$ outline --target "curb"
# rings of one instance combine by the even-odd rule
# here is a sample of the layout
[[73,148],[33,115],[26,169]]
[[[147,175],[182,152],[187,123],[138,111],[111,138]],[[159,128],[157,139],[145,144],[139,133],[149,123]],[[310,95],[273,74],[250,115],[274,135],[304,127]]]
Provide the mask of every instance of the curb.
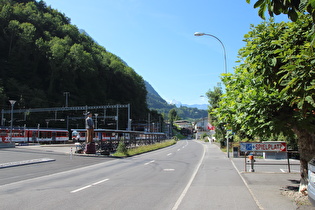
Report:
[[22,161],[12,162],[0,164],[0,169],[4,168],[20,166],[25,165],[35,164],[39,163],[50,162],[55,161],[55,159],[45,158],[41,158],[39,159],[26,160]]

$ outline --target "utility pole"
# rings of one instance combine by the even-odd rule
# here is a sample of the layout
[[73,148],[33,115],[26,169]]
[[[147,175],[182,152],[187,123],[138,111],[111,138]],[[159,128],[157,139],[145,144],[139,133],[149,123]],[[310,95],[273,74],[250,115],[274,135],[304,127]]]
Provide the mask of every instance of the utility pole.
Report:
[[10,133],[10,143],[12,143],[12,137],[13,123],[13,110],[14,104],[17,102],[14,100],[9,100],[9,101],[11,105],[11,118]]
[[68,97],[70,96],[70,92],[64,92],[64,94],[66,98],[66,103],[65,107],[68,107]]

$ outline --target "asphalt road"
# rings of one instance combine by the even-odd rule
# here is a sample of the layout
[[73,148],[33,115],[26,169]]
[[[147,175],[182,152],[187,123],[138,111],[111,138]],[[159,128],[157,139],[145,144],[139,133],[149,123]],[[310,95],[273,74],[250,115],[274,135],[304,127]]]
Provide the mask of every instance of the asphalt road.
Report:
[[[204,147],[200,144],[192,141],[180,141],[178,144],[164,149],[131,158],[121,159],[99,159],[100,163],[92,164],[69,170],[64,170],[50,174],[44,171],[48,170],[52,173],[51,167],[59,162],[65,161],[65,159],[47,163],[1,169],[7,174],[12,174],[12,170],[20,174],[15,182],[11,181],[10,178],[8,184],[0,185],[1,209],[171,209],[190,179],[196,168],[197,163],[201,161]],[[42,168],[44,174],[38,175],[31,178],[27,174],[32,174],[31,168]],[[67,160],[68,164],[82,158],[76,156],[71,159],[67,156]],[[29,173],[23,173],[26,176],[21,175],[24,170],[29,170]],[[39,152],[35,156],[40,156],[44,155]],[[60,157],[49,155],[49,157],[61,158]]]
[[[260,177],[252,174],[242,174],[236,168],[241,166],[241,158],[235,164],[227,158],[215,145],[185,139],[170,147],[141,155],[122,159],[92,157],[72,156],[68,153],[57,153],[50,150],[30,150],[26,148],[5,149],[0,151],[0,163],[24,159],[45,158],[52,158],[56,161],[44,163],[0,169],[0,209],[82,209],[119,209],[127,210],[170,209],[174,210],[201,209],[295,209],[293,203],[279,195],[273,196],[268,188],[260,188],[268,190],[264,192],[258,188],[263,187],[266,183],[260,183],[256,186],[256,178],[259,177],[258,181],[268,181],[268,176]],[[275,208],[275,203],[279,203],[279,207]],[[260,197],[255,196],[260,193]]]
[[[57,148],[57,150],[53,150],[48,147],[17,147],[19,148],[3,149],[0,150],[0,164],[14,162],[44,158],[49,158],[55,160],[52,162],[42,163],[38,164],[21,166],[8,168],[0,169],[0,186],[11,183],[25,180],[43,176],[78,168],[108,161],[112,160],[112,158],[79,156],[70,155],[70,147],[61,148]],[[66,153],[65,150],[69,150],[69,153]]]

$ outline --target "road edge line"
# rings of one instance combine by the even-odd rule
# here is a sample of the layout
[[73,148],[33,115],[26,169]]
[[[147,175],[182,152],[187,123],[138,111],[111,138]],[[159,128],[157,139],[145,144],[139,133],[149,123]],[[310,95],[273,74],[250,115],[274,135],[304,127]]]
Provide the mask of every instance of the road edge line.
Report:
[[250,193],[256,204],[259,208],[259,209],[264,210],[263,206],[261,204],[258,199],[257,199],[252,191],[246,181],[243,177],[240,172],[237,168],[233,160],[231,159],[230,159],[234,168],[235,168],[237,172],[247,188]]
[[206,145],[202,144],[203,148],[203,153],[202,157],[199,162],[198,165],[195,170],[193,174],[183,191],[180,196],[177,200],[175,204],[172,209],[173,210],[177,210],[178,208],[185,196],[193,181],[194,180],[197,173],[198,172],[201,165],[205,156],[206,151],[205,146]]

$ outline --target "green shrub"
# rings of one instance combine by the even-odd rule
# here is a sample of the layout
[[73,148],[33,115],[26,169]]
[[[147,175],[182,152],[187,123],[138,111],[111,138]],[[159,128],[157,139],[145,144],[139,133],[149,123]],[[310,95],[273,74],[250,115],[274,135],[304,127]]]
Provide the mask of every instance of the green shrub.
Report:
[[128,150],[123,139],[122,140],[121,139],[117,148],[117,152],[126,156],[128,155]]

